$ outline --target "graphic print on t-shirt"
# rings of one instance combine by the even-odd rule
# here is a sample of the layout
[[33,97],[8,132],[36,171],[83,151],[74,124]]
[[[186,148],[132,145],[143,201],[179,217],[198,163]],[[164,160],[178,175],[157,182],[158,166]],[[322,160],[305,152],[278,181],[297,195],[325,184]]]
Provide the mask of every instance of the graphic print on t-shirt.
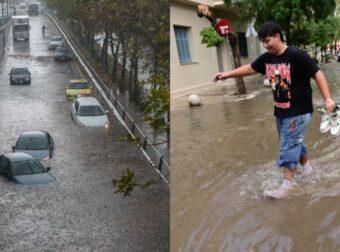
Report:
[[275,107],[281,108],[284,109],[289,109],[291,105],[290,101],[291,99],[291,91],[290,89],[291,85],[290,64],[288,63],[282,63],[278,64],[266,64],[266,75],[269,80],[270,81],[273,92],[274,98],[274,103]]

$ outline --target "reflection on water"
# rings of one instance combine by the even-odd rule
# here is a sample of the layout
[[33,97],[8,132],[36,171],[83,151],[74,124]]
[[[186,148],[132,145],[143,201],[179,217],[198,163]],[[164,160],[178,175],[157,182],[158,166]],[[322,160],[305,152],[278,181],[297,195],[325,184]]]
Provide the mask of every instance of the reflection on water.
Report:
[[[278,153],[278,137],[272,109],[272,96],[269,90],[264,90],[255,98],[238,102],[229,102],[227,96],[203,96],[203,106],[190,108],[185,97],[172,102],[171,121],[172,146],[171,157],[172,172],[171,211],[171,251],[333,251],[340,251],[340,220],[339,211],[340,189],[338,164],[340,160],[340,139],[319,132],[320,115],[315,113],[307,136],[306,142],[315,171],[310,177],[306,178],[297,173],[296,180],[297,185],[290,198],[285,200],[272,200],[263,198],[263,191],[278,186],[282,175],[275,163]],[[340,101],[340,91],[335,88],[340,77],[339,63],[331,63],[324,70],[336,101]],[[315,106],[323,104],[319,91],[313,93]]]

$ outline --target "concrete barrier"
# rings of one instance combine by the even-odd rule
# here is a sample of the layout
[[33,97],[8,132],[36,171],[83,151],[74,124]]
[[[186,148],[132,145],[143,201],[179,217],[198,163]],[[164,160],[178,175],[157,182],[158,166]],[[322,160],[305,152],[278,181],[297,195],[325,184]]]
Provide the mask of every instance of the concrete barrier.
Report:
[[0,17],[0,73],[1,71],[4,60],[7,44],[9,40],[10,32],[11,20],[11,16],[3,16],[5,17]]

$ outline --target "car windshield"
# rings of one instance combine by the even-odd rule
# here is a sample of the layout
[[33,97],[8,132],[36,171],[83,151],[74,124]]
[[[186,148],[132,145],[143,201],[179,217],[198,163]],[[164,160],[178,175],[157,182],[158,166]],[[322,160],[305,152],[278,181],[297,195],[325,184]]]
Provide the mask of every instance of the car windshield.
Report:
[[96,106],[81,106],[79,110],[79,116],[101,116],[105,114],[105,113],[102,107],[98,105],[94,105]]
[[13,176],[27,175],[34,174],[43,173],[47,171],[45,169],[38,161],[34,160],[27,160],[23,161],[16,161],[12,163],[13,171]]
[[56,52],[59,53],[66,54],[67,53],[67,49],[63,48],[57,47]]
[[18,32],[23,31],[28,31],[29,29],[29,25],[15,25],[13,29],[15,30],[13,31],[20,31]]
[[25,68],[13,68],[12,70],[12,74],[17,75],[27,74],[28,72],[29,71]]
[[69,86],[70,89],[84,89],[89,88],[88,84],[85,82],[80,83],[80,82],[78,83],[70,83]]
[[46,138],[47,137],[40,136],[42,137],[20,137],[17,143],[16,148],[18,150],[44,150],[48,149],[48,142]]

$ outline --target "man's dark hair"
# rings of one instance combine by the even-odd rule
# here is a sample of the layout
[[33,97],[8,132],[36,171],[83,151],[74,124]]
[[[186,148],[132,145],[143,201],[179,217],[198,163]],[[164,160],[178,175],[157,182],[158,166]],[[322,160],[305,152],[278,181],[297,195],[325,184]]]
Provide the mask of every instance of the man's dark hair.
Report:
[[280,36],[280,40],[283,42],[285,42],[284,37],[282,31],[280,27],[276,22],[272,21],[268,21],[261,25],[258,33],[258,37],[261,39],[263,39],[269,36],[270,37],[274,36],[277,34],[281,35]]

